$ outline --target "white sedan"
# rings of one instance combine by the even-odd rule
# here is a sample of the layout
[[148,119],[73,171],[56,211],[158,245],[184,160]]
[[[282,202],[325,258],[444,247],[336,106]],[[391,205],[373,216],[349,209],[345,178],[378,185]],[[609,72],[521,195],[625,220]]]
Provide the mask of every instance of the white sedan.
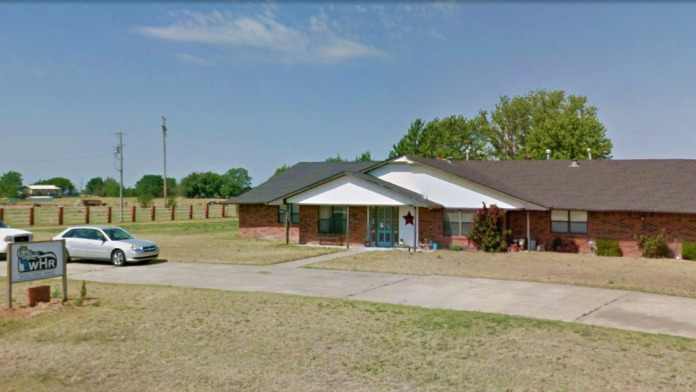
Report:
[[107,260],[116,266],[122,266],[129,262],[137,262],[153,260],[159,256],[159,247],[152,241],[136,239],[125,230],[119,227],[103,226],[80,226],[68,228],[52,239],[57,240],[65,240],[68,260],[73,259]]
[[12,243],[23,242],[28,242],[32,241],[33,237],[32,233],[24,230],[16,229],[9,228],[4,222],[0,221],[0,260],[5,260],[7,255],[6,256],[7,248],[8,244]]

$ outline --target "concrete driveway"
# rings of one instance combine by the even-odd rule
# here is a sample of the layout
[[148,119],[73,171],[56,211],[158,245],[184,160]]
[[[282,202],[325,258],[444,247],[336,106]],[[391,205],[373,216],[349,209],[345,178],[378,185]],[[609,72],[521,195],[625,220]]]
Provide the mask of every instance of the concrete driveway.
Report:
[[[336,271],[300,268],[307,264],[345,255],[339,254],[272,266],[248,266],[171,262],[115,268],[105,264],[70,263],[68,267],[69,278],[110,283],[171,285],[175,286],[240,291],[254,291],[359,300],[447,309],[490,312],[544,319],[576,322],[645,332],[660,333],[696,338],[696,299],[667,296],[627,291],[541,283],[438,276],[419,276],[364,272]],[[0,274],[6,271],[5,263],[0,263]]]

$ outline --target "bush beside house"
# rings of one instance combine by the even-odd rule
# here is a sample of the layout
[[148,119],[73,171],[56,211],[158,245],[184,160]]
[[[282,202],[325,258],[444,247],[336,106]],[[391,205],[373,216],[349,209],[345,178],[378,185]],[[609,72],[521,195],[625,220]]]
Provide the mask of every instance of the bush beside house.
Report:
[[682,244],[682,258],[686,260],[696,260],[696,242],[686,241],[685,240]]
[[470,238],[476,245],[479,249],[488,252],[503,252],[507,250],[507,239],[509,234],[504,225],[504,217],[505,213],[495,205],[488,207],[484,204],[483,208],[476,211],[470,236]]
[[596,255],[602,256],[621,257],[623,254],[619,244],[618,240],[602,239],[598,239],[596,242]]
[[671,251],[668,246],[665,234],[663,232],[655,235],[645,235],[639,237],[638,245],[642,252],[643,257],[654,258],[666,258],[671,257]]

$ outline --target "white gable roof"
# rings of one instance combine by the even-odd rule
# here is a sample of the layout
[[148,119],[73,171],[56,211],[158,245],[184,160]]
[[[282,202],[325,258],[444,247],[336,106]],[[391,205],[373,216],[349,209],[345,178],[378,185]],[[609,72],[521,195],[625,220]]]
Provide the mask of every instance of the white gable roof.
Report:
[[317,186],[295,195],[287,199],[287,203],[303,205],[362,205],[395,206],[409,205],[413,203],[406,197],[398,193],[359,178],[352,176],[343,176]]
[[477,209],[482,207],[483,203],[487,205],[496,205],[501,208],[508,209],[519,209],[524,208],[524,202],[495,190],[485,187],[467,180],[412,161],[405,158],[401,158],[374,169],[368,173],[380,179],[421,194],[426,198],[447,208],[466,209]]

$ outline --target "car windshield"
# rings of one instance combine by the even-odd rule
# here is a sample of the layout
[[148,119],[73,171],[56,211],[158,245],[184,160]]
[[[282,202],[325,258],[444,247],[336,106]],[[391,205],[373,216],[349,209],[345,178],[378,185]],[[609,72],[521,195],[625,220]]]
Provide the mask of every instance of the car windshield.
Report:
[[115,241],[126,240],[134,238],[129,234],[129,233],[124,230],[120,228],[110,228],[106,229],[103,229],[104,233],[108,236],[110,240]]
[[0,228],[8,228],[8,227],[4,222],[0,220]]

